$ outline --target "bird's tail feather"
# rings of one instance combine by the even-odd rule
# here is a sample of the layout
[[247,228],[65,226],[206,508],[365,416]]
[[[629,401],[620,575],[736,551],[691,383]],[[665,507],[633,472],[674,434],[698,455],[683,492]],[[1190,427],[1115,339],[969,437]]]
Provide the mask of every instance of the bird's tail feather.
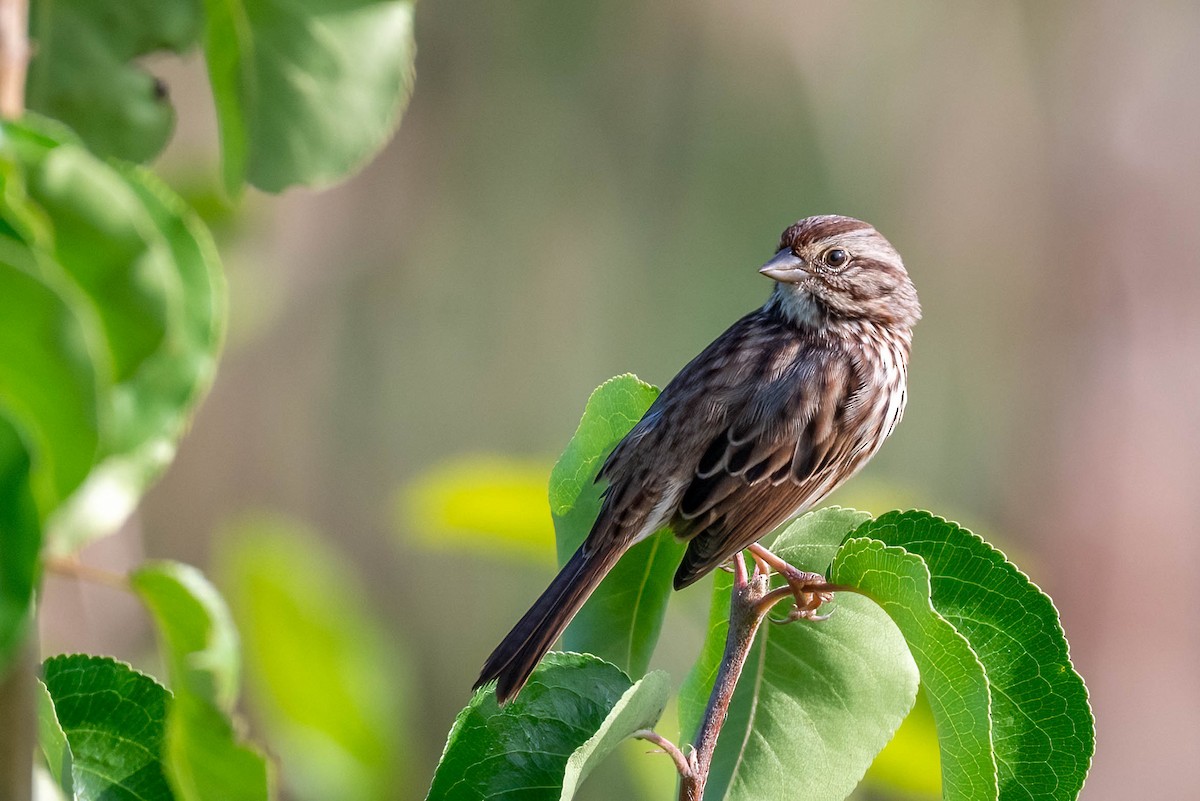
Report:
[[616,558],[596,553],[585,553],[585,546],[578,549],[543,593],[486,660],[474,687],[478,688],[493,680],[497,682],[496,695],[501,704],[516,695],[524,685],[540,660],[549,650],[615,562]]

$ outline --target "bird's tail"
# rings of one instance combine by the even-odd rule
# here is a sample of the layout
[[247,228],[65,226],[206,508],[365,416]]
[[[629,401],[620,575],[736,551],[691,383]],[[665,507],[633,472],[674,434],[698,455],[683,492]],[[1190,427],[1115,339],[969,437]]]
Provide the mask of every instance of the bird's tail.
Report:
[[497,681],[496,696],[502,704],[516,695],[524,685],[540,660],[549,650],[596,587],[612,567],[620,554],[585,553],[586,544],[574,554],[547,588],[487,659],[475,684],[476,689],[493,680]]

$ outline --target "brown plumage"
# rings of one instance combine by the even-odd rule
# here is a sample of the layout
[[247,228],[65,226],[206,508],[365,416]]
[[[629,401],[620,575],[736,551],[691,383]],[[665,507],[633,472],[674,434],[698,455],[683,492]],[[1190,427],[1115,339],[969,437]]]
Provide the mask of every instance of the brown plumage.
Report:
[[847,217],[821,216],[804,219],[784,231],[776,255],[760,270],[778,283],[765,306],[738,321],[681,370],[604,463],[597,479],[608,483],[602,508],[586,541],[485,663],[475,687],[496,679],[501,702],[514,696],[596,586],[630,546],[667,524],[689,544],[673,581],[676,589],[687,586],[791,517],[819,502],[869,461],[902,416],[906,398],[906,372],[912,328],[921,315],[916,293],[894,248],[868,224]]

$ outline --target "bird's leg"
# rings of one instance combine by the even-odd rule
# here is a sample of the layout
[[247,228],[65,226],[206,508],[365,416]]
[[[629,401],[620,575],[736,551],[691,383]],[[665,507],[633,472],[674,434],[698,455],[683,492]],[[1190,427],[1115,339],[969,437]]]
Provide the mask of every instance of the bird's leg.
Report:
[[[719,565],[723,572],[737,574],[738,570],[736,566],[738,561],[742,562],[743,569],[745,566],[745,561],[742,557],[742,552],[739,552],[731,556]],[[770,576],[770,566],[755,554],[750,554],[754,559],[754,572],[755,576]]]
[[768,568],[780,574],[788,585],[772,590],[759,602],[759,608],[765,611],[789,594],[794,598],[794,604],[786,618],[774,622],[787,623],[802,619],[817,621],[828,619],[829,615],[815,614],[821,605],[832,600],[835,586],[827,583],[824,577],[819,574],[799,570],[760,545],[756,543],[748,547],[759,568],[766,572]]
[[748,583],[749,579],[745,563],[740,551],[734,555],[732,560],[735,586],[740,587],[745,587]]
[[756,574],[760,574],[768,577],[772,571],[770,563],[766,560],[756,551],[755,547],[751,546],[750,551],[751,555],[755,562],[755,570]]

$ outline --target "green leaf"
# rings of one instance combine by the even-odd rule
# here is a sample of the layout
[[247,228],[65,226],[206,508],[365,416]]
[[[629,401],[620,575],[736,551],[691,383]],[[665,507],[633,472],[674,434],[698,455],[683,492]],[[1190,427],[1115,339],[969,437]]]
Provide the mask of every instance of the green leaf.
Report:
[[98,413],[98,377],[89,355],[84,327],[64,297],[40,278],[11,263],[11,251],[21,246],[0,236],[8,246],[0,251],[0,354],[0,403],[29,451],[32,466],[31,489],[41,516],[46,516],[83,481],[95,458],[100,437]]
[[171,267],[179,287],[179,302],[167,320],[165,336],[158,348],[140,361],[130,378],[115,387],[116,418],[108,457],[95,467],[87,482],[53,521],[51,552],[67,553],[100,536],[110,533],[126,519],[146,490],[169,465],[196,409],[211,385],[223,340],[225,321],[225,285],[214,243],[194,212],[146,169],[120,166],[117,172],[169,249]]
[[126,380],[146,357],[158,348],[166,333],[168,308],[178,301],[179,288],[168,246],[134,192],[114,167],[100,160],[76,142],[63,138],[45,147],[48,136],[58,133],[47,127],[36,131],[37,119],[22,125],[8,124],[5,131],[10,141],[8,152],[20,158],[29,199],[54,225],[49,256],[61,265],[90,300],[105,332],[115,381]]
[[72,786],[72,769],[73,759],[67,736],[58,720],[53,701],[45,684],[38,678],[36,687],[39,740],[39,745],[54,781],[68,797],[74,798]]
[[165,756],[166,768],[175,797],[183,801],[264,801],[273,797],[271,771],[265,757],[251,746],[240,743],[229,719],[208,703],[193,693],[180,693],[173,703],[168,717]]
[[149,485],[170,463],[195,407],[211,383],[224,326],[224,286],[214,245],[195,214],[147,170],[103,162],[90,155],[71,135],[49,121],[33,118],[5,126],[0,216],[14,238],[0,237],[0,254],[27,252],[22,268],[55,286],[83,323],[96,358],[96,372],[116,383],[91,401],[102,418],[101,460],[82,487],[49,523],[49,551],[62,555],[121,525]]
[[[672,586],[672,577],[686,546],[676,541],[670,531],[664,529],[629,550],[601,583],[567,629],[562,640],[568,650],[594,654],[612,662],[634,677],[645,673],[658,638]],[[594,479],[608,454],[639,420],[660,392],[629,373],[605,382],[591,394],[577,430],[550,475],[550,505],[556,532],[559,564],[564,564],[586,537],[600,509],[602,488]]]
[[620,669],[591,655],[553,652],[544,658],[520,694],[503,707],[497,705],[493,689],[479,690],[455,720],[427,797],[428,801],[468,801],[506,797],[528,801],[569,799],[589,770],[623,738],[654,723],[665,705],[668,686],[665,674],[654,672],[635,685]]
[[160,755],[163,749],[164,721],[170,694],[151,678],[112,658],[80,655],[50,657],[43,665],[43,681],[53,703],[55,714],[70,747],[72,782],[75,798],[144,801],[172,801],[173,797],[164,775]]
[[946,799],[996,799],[998,791],[987,675],[967,640],[935,608],[930,599],[930,573],[923,560],[899,547],[888,547],[878,541],[862,538],[849,539],[837,554],[829,575],[832,582],[855,586],[872,597],[889,614],[904,635],[919,668],[940,737],[943,793]]
[[1001,799],[1073,799],[1080,791],[1094,751],[1094,722],[1083,681],[1072,665],[1057,611],[1048,597],[997,550],[966,529],[924,512],[891,512],[861,526],[855,537],[870,537],[920,556],[929,568],[932,605],[967,640],[985,670],[989,684],[994,748]]
[[131,575],[130,584],[154,616],[175,695],[167,716],[166,769],[177,798],[192,801],[251,801],[270,798],[268,767],[262,754],[239,742],[228,716],[236,699],[239,664],[237,634],[223,600],[206,578],[194,567],[172,562],[149,562]]
[[38,557],[41,540],[41,528],[30,482],[31,465],[28,451],[10,421],[0,413],[0,675],[4,675],[33,618],[32,607],[38,569]]
[[[706,797],[733,801],[791,798],[842,800],[850,793],[912,707],[918,687],[918,672],[900,633],[882,610],[866,598],[843,592],[830,619],[813,623],[802,621],[783,626],[762,625],[738,685],[715,752]],[[838,509],[807,514],[787,528],[773,546],[775,553],[799,568],[823,573],[832,542],[838,542],[862,517],[862,513]],[[703,712],[724,644],[731,578],[718,571],[710,631],[700,660],[680,694],[680,716],[687,735],[693,735]]]
[[[690,742],[695,738],[722,660],[726,641],[733,576],[726,571],[716,571],[705,644],[681,688],[679,709],[682,739]],[[846,534],[871,517],[868,513],[835,506],[831,506],[807,513],[782,527],[772,543],[772,548],[784,548],[798,556],[800,563],[827,566]]]
[[206,18],[205,50],[218,116],[227,189],[236,193],[244,181],[274,193],[294,184],[325,185],[351,174],[385,144],[397,125],[411,90],[415,46],[412,38],[413,4],[408,0],[205,0]]
[[35,239],[49,224],[32,208],[25,214],[8,214],[14,203],[26,206],[21,164],[17,161],[6,139],[0,146],[0,349],[0,366],[0,671],[4,670],[27,627],[37,572],[37,556],[41,547],[43,520],[84,480],[100,448],[101,421],[98,409],[105,374],[95,368],[91,356],[99,351],[87,316],[82,314],[69,282],[60,274],[45,275],[42,257],[19,238],[18,230]]
[[611,709],[598,730],[572,753],[566,764],[560,801],[570,801],[593,768],[612,753],[622,741],[639,731],[653,727],[661,717],[671,692],[670,678],[664,671],[652,671],[630,687]]
[[421,475],[402,490],[397,504],[400,526],[418,543],[425,548],[475,554],[494,554],[549,562],[552,558],[554,531],[546,501],[546,483],[551,467],[539,460],[487,455],[471,455],[450,460]]
[[140,57],[163,49],[181,53],[196,41],[200,32],[200,9],[198,0],[123,0],[119,2],[97,2],[93,0],[35,0],[31,4],[30,22],[33,50],[26,101],[31,109],[63,121],[75,129],[97,155],[144,162],[157,154],[167,142],[174,124],[174,112],[160,83],[133,63]]
[[177,696],[188,691],[227,713],[231,712],[237,696],[240,665],[238,636],[228,609],[214,586],[195,567],[171,561],[152,561],[144,564],[129,577],[130,585],[153,615],[161,641],[164,659]]
[[404,662],[355,589],[363,584],[338,554],[301,527],[281,521],[249,520],[234,527],[219,543],[219,562],[234,614],[242,633],[249,680],[255,690],[251,697],[283,765],[282,773],[295,797],[318,800],[337,798],[392,799],[403,750],[400,728],[406,717],[400,690],[405,686]]
[[783,526],[771,543],[770,549],[777,554],[786,552],[796,565],[804,564],[822,566],[814,572],[824,572],[832,562],[846,536],[871,518],[868,512],[836,506],[830,506],[805,513],[799,518]]
[[921,690],[914,707],[892,739],[876,758],[864,778],[864,786],[870,787],[877,795],[894,796],[904,795],[914,801],[925,798],[935,801],[943,798],[937,726],[928,700],[928,692]]

